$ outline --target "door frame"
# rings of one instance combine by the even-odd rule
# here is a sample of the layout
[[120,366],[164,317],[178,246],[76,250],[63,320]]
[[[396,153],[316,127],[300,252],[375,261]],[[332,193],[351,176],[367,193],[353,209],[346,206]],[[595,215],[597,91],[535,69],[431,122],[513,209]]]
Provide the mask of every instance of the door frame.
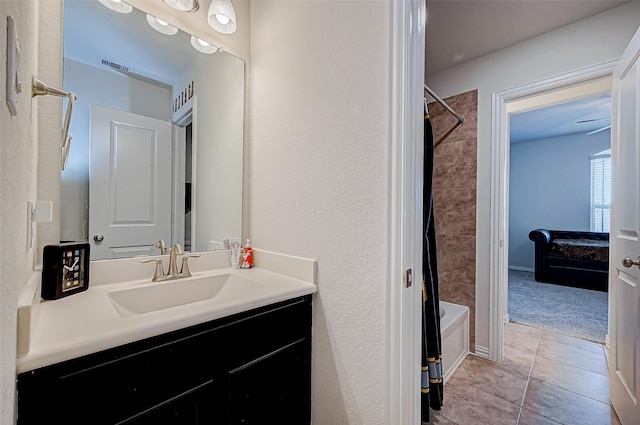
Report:
[[508,225],[509,163],[509,124],[510,104],[554,91],[585,83],[604,77],[611,76],[618,60],[613,60],[549,78],[522,85],[517,87],[492,93],[491,178],[490,272],[490,295],[489,336],[489,359],[499,361],[503,360],[504,336],[504,323],[508,321],[507,310],[508,280]]
[[[423,117],[426,3],[422,1],[392,1],[390,5],[389,74],[388,197],[386,316],[388,320],[385,337],[386,357],[385,413],[384,424],[420,424],[421,308],[422,233],[423,139]],[[407,287],[407,270],[412,270],[413,284]]]
[[[195,146],[196,140],[196,95],[194,95],[174,113],[171,120],[173,127],[173,146],[172,183],[172,243],[179,243],[184,246],[185,238],[185,210],[184,206],[185,192],[185,185],[186,139],[185,128],[188,124],[192,124],[192,148]],[[195,221],[195,209],[192,204],[192,214],[191,231],[193,235]],[[192,194],[194,190],[193,182],[195,173],[194,171],[195,162],[192,160]],[[194,155],[194,151],[192,150],[192,159]]]

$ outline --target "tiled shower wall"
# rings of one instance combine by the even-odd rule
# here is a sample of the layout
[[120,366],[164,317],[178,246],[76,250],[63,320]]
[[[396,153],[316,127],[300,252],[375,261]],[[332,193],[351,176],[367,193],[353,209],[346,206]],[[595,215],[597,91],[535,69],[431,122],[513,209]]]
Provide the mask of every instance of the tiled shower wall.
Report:
[[[464,118],[464,123],[454,131],[435,148],[434,165],[434,199],[439,288],[440,300],[468,306],[470,310],[470,351],[475,351],[476,237],[476,198],[477,176],[477,89],[444,99],[453,110]],[[457,119],[436,102],[432,102],[428,106],[433,128],[434,137],[436,141],[456,123]]]

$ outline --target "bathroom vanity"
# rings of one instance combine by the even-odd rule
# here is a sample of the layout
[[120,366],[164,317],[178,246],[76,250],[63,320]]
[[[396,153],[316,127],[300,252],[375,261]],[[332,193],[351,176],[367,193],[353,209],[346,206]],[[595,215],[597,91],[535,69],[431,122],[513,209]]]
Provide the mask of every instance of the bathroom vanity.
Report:
[[[29,350],[18,359],[17,406],[19,425],[50,423],[83,424],[231,424],[310,423],[312,294],[317,290],[303,275],[315,280],[315,262],[296,258],[279,258],[270,271],[268,259],[279,255],[257,251],[257,261],[262,256],[264,269],[237,270],[227,268],[199,271],[196,264],[193,278],[164,283],[133,281],[98,285],[66,299],[41,303],[38,322],[31,331]],[[109,298],[115,294],[138,294],[130,291],[143,291],[144,297],[135,298],[146,307],[150,299],[165,297],[164,289],[173,286],[193,290],[193,284],[226,275],[224,286],[213,295],[201,300],[150,311],[136,311],[138,304],[118,305]],[[68,328],[72,315],[78,318],[90,310],[94,313],[72,329]],[[228,253],[211,253],[204,255],[209,263],[228,258]],[[297,269],[304,270],[293,277],[277,272]]]
[[305,296],[242,313],[21,374],[18,378],[18,424],[66,423],[71,424],[173,424],[179,425],[218,423],[225,424],[310,423],[311,296]]

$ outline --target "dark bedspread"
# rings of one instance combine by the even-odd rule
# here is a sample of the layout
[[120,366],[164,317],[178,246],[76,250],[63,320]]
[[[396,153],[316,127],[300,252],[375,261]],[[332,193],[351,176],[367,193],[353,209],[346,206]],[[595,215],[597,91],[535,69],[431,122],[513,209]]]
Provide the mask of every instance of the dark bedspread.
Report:
[[589,260],[596,261],[608,262],[609,242],[605,240],[579,239],[554,239],[551,243],[550,255],[554,256]]

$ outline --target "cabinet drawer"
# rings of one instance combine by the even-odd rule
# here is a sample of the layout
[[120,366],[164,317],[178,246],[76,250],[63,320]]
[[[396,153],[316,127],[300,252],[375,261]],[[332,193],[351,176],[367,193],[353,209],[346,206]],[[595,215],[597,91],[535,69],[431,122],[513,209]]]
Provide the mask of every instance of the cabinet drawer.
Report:
[[27,412],[21,411],[21,415],[34,416],[38,417],[48,410],[58,411],[67,423],[88,423],[87,419],[96,424],[112,424],[124,419],[213,379],[212,365],[216,362],[214,346],[213,342],[216,336],[216,331],[212,330],[140,351],[103,363],[74,370],[56,370],[52,377],[47,373],[33,374],[30,389],[25,388],[28,384],[28,379],[19,386],[19,397],[36,396],[41,402],[38,411]]
[[311,322],[311,312],[308,304],[300,302],[295,304],[282,307],[260,314],[256,314],[241,320],[234,322],[233,326],[224,329],[223,340],[229,342],[228,346],[222,348],[221,366],[226,370],[232,370],[291,344],[301,339],[310,338]]

